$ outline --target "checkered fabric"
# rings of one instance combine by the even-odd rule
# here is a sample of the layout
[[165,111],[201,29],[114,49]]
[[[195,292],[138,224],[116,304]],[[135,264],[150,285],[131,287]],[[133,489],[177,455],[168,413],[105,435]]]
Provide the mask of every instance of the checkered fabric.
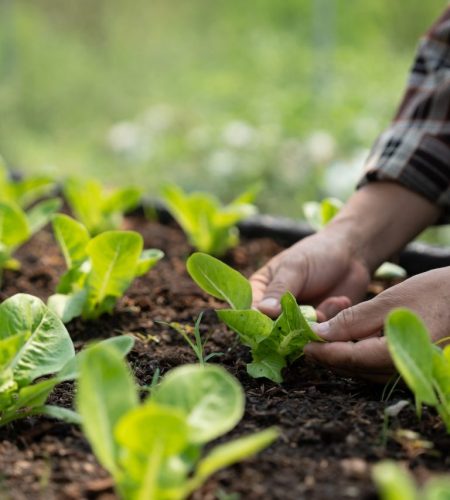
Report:
[[380,136],[375,143],[366,162],[364,177],[357,186],[360,187],[372,181],[383,180],[395,181],[420,194],[443,208],[443,222],[450,222],[450,6],[430,29],[421,40],[403,99],[391,124]]

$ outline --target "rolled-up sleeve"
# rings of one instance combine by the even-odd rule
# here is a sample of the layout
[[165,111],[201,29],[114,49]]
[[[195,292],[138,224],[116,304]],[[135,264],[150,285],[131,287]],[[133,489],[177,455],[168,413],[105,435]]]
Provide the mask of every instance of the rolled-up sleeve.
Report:
[[374,181],[386,180],[397,182],[422,195],[443,209],[443,221],[450,222],[450,7],[444,13],[425,35],[420,43],[404,96],[397,112],[390,126],[379,136],[372,149],[366,162],[364,176],[359,183],[358,187]]

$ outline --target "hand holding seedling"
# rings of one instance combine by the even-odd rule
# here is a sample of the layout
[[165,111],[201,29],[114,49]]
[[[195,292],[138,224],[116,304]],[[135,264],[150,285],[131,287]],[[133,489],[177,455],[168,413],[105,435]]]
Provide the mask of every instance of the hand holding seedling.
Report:
[[316,325],[316,332],[328,343],[313,343],[305,347],[305,354],[345,375],[357,375],[374,380],[385,381],[393,372],[393,365],[387,349],[386,338],[381,335],[385,318],[392,309],[399,307],[406,307],[419,314],[425,323],[434,342],[449,335],[450,329],[450,311],[448,307],[450,291],[450,267],[427,272],[413,277],[381,293],[373,299],[348,308],[342,311],[329,321]]
[[[254,301],[254,306],[272,317],[280,313],[279,301],[281,296],[287,289],[303,301],[317,305],[320,320],[330,319],[353,303],[358,303],[363,299],[370,276],[379,265],[401,249],[409,241],[439,217],[440,209],[426,199],[399,185],[387,182],[378,182],[364,187],[355,193],[335,218],[324,228],[316,234],[301,241],[275,257],[251,277]],[[395,287],[371,301],[341,312],[330,324],[335,326],[327,339],[339,343],[325,346],[311,345],[306,352],[320,361],[338,370],[343,367],[349,372],[376,378],[386,375],[391,366],[387,352],[380,339],[368,340],[367,336],[380,331],[386,313],[394,307],[403,306],[410,307],[420,313],[429,313],[423,317],[432,319],[430,312],[442,294],[446,281],[442,282],[442,289],[438,292],[424,274],[423,281],[409,280],[404,285]],[[450,324],[441,318],[439,326],[428,325],[435,336]],[[369,312],[373,318],[371,325],[374,329],[368,333],[365,317]],[[342,342],[364,339],[363,343],[347,344]],[[420,302],[421,310],[414,307]]]

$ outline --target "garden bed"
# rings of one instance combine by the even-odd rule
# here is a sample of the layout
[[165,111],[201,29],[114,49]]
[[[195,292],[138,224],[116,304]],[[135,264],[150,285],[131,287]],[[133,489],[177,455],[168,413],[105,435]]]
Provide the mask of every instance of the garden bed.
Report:
[[[191,250],[183,234],[172,224],[164,225],[146,222],[137,215],[126,219],[126,227],[138,230],[144,236],[145,246],[162,249],[167,256],[144,277],[137,279],[117,307],[115,314],[92,322],[74,321],[67,326],[78,349],[90,340],[124,334],[132,335],[137,339],[129,359],[140,384],[149,384],[157,367],[163,373],[176,366],[197,360],[180,335],[156,321],[175,321],[192,324],[201,311],[205,311],[201,332],[210,335],[206,351],[224,353],[217,361],[238,378],[246,391],[246,416],[232,434],[236,436],[276,425],[281,429],[281,436],[272,446],[252,459],[217,473],[194,496],[195,500],[220,498],[220,493],[237,494],[246,499],[363,499],[376,498],[375,488],[370,480],[370,465],[386,457],[404,461],[412,468],[418,480],[424,480],[431,474],[448,470],[450,441],[440,420],[433,411],[425,409],[421,422],[417,420],[412,399],[406,390],[399,388],[393,394],[391,403],[408,397],[412,404],[390,423],[388,441],[383,446],[383,414],[386,404],[381,401],[382,387],[365,382],[338,377],[327,370],[300,360],[285,371],[285,383],[278,385],[264,379],[252,379],[247,375],[245,366],[250,354],[217,319],[213,309],[223,305],[201,292],[186,274],[184,262]],[[0,429],[0,499],[116,499],[109,475],[98,465],[79,427],[43,418],[28,418]],[[47,300],[65,267],[50,230],[43,230],[16,253],[23,264],[21,272],[6,271],[0,296],[2,300],[18,292],[26,292]],[[248,276],[283,247],[270,238],[244,239],[241,245],[229,253],[226,261]],[[51,398],[52,402],[71,408],[73,393],[73,384],[66,383],[57,387]],[[420,434],[420,439],[402,434],[399,429],[410,429]],[[434,446],[431,450],[421,440],[433,442]]]

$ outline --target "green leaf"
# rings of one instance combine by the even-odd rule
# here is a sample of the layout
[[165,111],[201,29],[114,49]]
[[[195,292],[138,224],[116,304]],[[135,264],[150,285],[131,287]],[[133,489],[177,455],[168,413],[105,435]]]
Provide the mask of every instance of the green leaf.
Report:
[[275,428],[270,428],[263,431],[231,441],[227,443],[217,446],[199,463],[192,481],[194,488],[196,488],[210,476],[221,469],[252,456],[269,446],[279,435],[279,431]]
[[158,249],[145,249],[142,253],[138,262],[136,272],[136,276],[141,276],[145,274],[160,260],[164,257],[164,253]]
[[259,378],[264,377],[277,383],[281,383],[283,380],[281,373],[282,369],[286,366],[286,361],[282,356],[275,352],[269,352],[262,355],[260,352],[261,359],[256,359],[247,365],[247,373],[254,378]]
[[126,231],[107,231],[92,239],[87,247],[87,252],[91,260],[92,268],[88,278],[89,293],[88,306],[90,310],[97,304],[101,304],[108,297],[121,297],[136,275],[137,264],[141,255],[143,243],[142,236],[136,232]]
[[429,480],[426,485],[423,491],[423,499],[428,500],[450,500],[450,479],[447,475],[446,477],[436,478]]
[[122,213],[135,209],[139,204],[142,192],[139,188],[132,187],[123,188],[114,190],[105,196],[102,206],[102,210],[106,213],[111,213],[115,212]]
[[148,403],[135,408],[128,412],[120,419],[115,428],[114,434],[119,445],[132,452],[146,457],[150,454],[157,448],[164,457],[180,453],[186,446],[188,442],[188,428],[183,412],[173,408],[161,406],[152,402]]
[[33,415],[42,415],[64,421],[64,422],[72,424],[81,425],[82,423],[81,417],[75,412],[67,408],[50,405],[42,405],[44,406],[34,408],[32,412]]
[[0,203],[0,242],[9,247],[13,247],[18,246],[26,241],[30,237],[31,233],[27,218],[25,212],[20,208],[14,204]]
[[252,292],[250,284],[244,276],[219,260],[209,255],[201,253],[195,253],[187,259],[187,269],[191,277],[203,290],[217,298],[226,301],[234,309],[250,309],[252,302]]
[[137,406],[138,398],[136,387],[132,376],[127,366],[115,349],[111,347],[97,345],[87,349],[80,361],[80,373],[76,401],[77,410],[83,421],[83,429],[97,457],[102,465],[114,475],[117,475],[118,467],[119,448],[114,437],[114,430],[117,424],[124,415]]
[[86,303],[88,297],[87,290],[84,289],[72,294],[55,294],[49,297],[47,304],[50,310],[51,310],[61,319],[63,323],[68,323],[74,318],[80,316]]
[[183,412],[186,416],[189,427],[189,441],[196,444],[205,443],[220,436],[233,428],[242,417],[244,409],[244,394],[237,380],[221,367],[214,365],[184,365],[173,370],[166,375],[161,383],[152,391],[151,400],[159,404],[173,408]]
[[382,279],[405,278],[407,274],[406,270],[400,266],[397,265],[390,262],[385,262],[375,271],[374,276],[375,278]]
[[61,200],[58,198],[52,198],[41,202],[37,204],[33,207],[27,212],[27,216],[31,234],[34,234],[41,229],[48,223],[51,221],[53,215],[61,208],[62,204]]
[[250,309],[246,310],[223,309],[215,311],[220,319],[231,329],[238,334],[242,343],[253,349],[255,349],[259,343],[268,337],[271,333],[273,329],[273,322],[270,318],[259,311]]
[[343,204],[338,198],[327,198],[319,202],[311,201],[303,204],[303,212],[308,223],[316,230],[320,230],[332,220],[342,208]]
[[0,369],[2,369],[9,365],[10,365],[16,354],[25,343],[28,335],[27,332],[21,332],[2,339],[0,341]]
[[103,200],[103,194],[101,184],[94,180],[89,180],[85,181],[74,179],[69,179],[64,186],[64,194],[75,217],[83,223],[91,234],[96,234],[96,232],[101,231],[102,218],[101,207]]
[[26,407],[30,408],[44,405],[49,395],[53,389],[59,382],[59,380],[55,378],[41,381],[31,385],[21,388],[10,410],[16,411],[22,408]]
[[434,406],[438,403],[432,384],[433,360],[433,347],[426,327],[419,317],[410,310],[400,308],[392,311],[388,316],[385,322],[385,333],[390,354],[397,369],[409,387],[414,393],[418,402],[423,402]]
[[381,500],[418,500],[415,485],[410,476],[405,470],[394,462],[386,460],[375,465],[372,469],[372,477],[380,493]]
[[53,228],[55,236],[65,259],[66,264],[69,269],[82,263],[88,256],[86,250],[86,248],[90,240],[90,237],[88,232],[84,225],[64,214],[58,214],[53,217]]
[[50,177],[40,176],[34,176],[25,178],[17,182],[10,182],[9,186],[13,197],[13,201],[17,202],[22,208],[28,207],[29,206],[40,198],[49,196],[55,187],[55,182]]
[[74,348],[69,335],[63,324],[55,314],[47,308],[43,302],[37,298],[26,294],[18,294],[2,302],[0,306],[0,339],[5,339],[18,334],[25,334],[26,340],[10,361],[9,365],[13,371],[14,378],[20,386],[26,385],[38,377],[57,372],[68,360],[74,356]]

